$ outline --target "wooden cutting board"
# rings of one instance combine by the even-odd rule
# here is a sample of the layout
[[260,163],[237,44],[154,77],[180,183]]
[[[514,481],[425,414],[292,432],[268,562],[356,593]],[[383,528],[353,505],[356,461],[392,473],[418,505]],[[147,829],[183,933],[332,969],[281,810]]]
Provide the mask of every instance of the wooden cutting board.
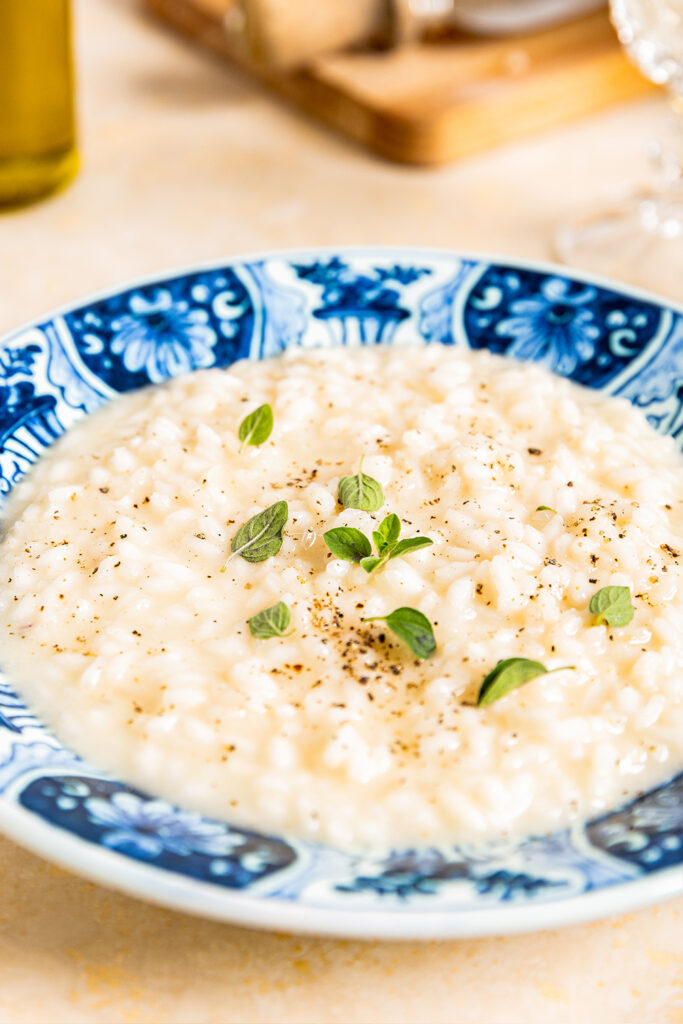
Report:
[[276,73],[249,63],[222,28],[229,0],[144,0],[146,7],[195,42],[241,66],[294,105],[384,157],[404,164],[432,165],[446,163],[546,127],[632,97],[652,87],[628,62],[621,52],[606,13],[602,11],[550,29],[509,39],[484,39],[465,36],[409,46],[390,52],[355,53],[327,56],[294,73]]

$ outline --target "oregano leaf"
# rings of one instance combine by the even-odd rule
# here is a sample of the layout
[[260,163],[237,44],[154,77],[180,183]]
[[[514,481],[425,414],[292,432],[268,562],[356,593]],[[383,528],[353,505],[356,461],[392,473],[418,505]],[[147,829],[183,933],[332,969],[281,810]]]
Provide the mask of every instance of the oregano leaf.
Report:
[[417,550],[433,544],[432,540],[426,537],[416,537],[412,538],[407,538],[398,542],[391,550],[389,554],[389,559],[393,559],[413,550]]
[[387,560],[384,556],[363,557],[360,562],[361,567],[369,574],[375,570]]
[[263,404],[254,410],[243,419],[239,427],[238,438],[242,443],[240,451],[247,445],[260,446],[269,438],[273,428],[273,412],[270,404]]
[[395,513],[391,513],[384,518],[377,530],[373,531],[373,538],[378,554],[382,555],[386,549],[392,547],[398,540],[401,529],[401,525],[399,517]]
[[376,511],[381,508],[385,500],[383,491],[379,482],[366,474],[362,473],[362,465],[363,459],[361,458],[358,470],[355,475],[341,478],[338,489],[338,501],[344,508],[354,508],[369,512]]
[[[231,558],[238,554],[251,564],[263,561],[279,552],[283,542],[283,530],[288,518],[288,505],[286,501],[278,501],[253,517],[240,527],[231,543]],[[222,570],[226,569],[227,561]]]
[[266,639],[288,635],[287,631],[291,621],[291,613],[289,607],[281,601],[248,618],[248,624],[251,635],[260,639]]
[[625,586],[608,586],[600,589],[592,597],[589,604],[589,609],[596,617],[594,621],[594,625],[606,624],[612,627],[622,627],[628,625],[633,618],[635,612],[631,599],[630,589]]
[[436,643],[432,626],[428,618],[422,613],[410,607],[401,607],[385,616],[378,616],[363,618],[364,622],[382,621],[407,645],[415,656],[421,659],[425,659],[431,656],[436,649]]
[[529,659],[516,657],[502,660],[486,675],[481,685],[477,700],[477,706],[486,706],[501,698],[513,690],[548,671],[542,663]]
[[323,534],[323,539],[334,556],[343,560],[358,563],[371,554],[372,549],[369,539],[359,530],[352,527],[336,527]]

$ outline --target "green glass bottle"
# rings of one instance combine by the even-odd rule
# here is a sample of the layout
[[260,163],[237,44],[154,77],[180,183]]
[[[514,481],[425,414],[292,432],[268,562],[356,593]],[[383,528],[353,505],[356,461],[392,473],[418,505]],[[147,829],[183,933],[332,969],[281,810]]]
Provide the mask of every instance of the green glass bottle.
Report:
[[76,173],[78,162],[75,134],[70,8],[70,0],[0,0],[0,205],[14,205],[32,201],[50,193],[64,184]]

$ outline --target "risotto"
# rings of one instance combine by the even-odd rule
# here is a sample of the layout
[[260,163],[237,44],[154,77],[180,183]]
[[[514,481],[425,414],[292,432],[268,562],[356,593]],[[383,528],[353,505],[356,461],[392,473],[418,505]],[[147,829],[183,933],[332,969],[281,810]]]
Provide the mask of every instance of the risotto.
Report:
[[[610,809],[683,767],[683,594],[679,552],[683,551],[683,464],[672,440],[655,434],[637,409],[554,376],[543,368],[481,353],[437,347],[312,351],[196,373],[122,397],[75,426],[45,455],[7,501],[0,552],[2,665],[21,693],[69,746],[115,776],[182,805],[238,824],[353,848],[460,841],[548,830]],[[390,617],[398,608],[420,626],[410,634]],[[484,701],[482,683],[497,666],[498,690]]]

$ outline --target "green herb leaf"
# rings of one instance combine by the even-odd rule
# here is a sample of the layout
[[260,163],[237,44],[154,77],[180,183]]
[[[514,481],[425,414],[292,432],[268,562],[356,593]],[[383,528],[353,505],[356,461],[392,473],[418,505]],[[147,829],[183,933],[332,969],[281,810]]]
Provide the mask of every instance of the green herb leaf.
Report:
[[[377,551],[377,556],[372,555],[372,549],[369,539],[358,529],[351,527],[340,527],[329,530],[322,536],[326,544],[335,557],[359,564],[368,574],[378,569],[388,560],[433,543],[428,537],[418,537],[399,541],[401,526],[399,517],[392,513],[384,518],[378,528],[372,534]],[[346,479],[356,481],[355,477]]]
[[247,445],[259,446],[267,440],[273,430],[273,412],[270,404],[263,404],[245,417],[241,422],[238,433],[239,439],[242,443],[240,451]]
[[622,627],[630,623],[634,615],[634,611],[629,588],[625,586],[607,586],[597,591],[590,600],[589,609],[596,617],[594,621],[594,625],[606,624],[613,627]]
[[363,459],[361,458],[358,471],[355,475],[341,478],[338,489],[338,501],[344,508],[354,508],[366,511],[377,511],[384,503],[384,495],[380,483],[373,478],[361,472]]
[[549,506],[545,505],[539,505],[536,509],[537,512],[541,511],[545,511],[549,512],[553,514],[557,514],[557,511],[553,508]]
[[361,559],[360,564],[361,566],[368,574],[372,572],[386,561],[386,556],[372,557],[365,557]]
[[359,530],[352,527],[338,527],[328,531],[323,535],[323,539],[334,556],[346,561],[358,563],[371,553],[372,549],[369,539]]
[[509,658],[498,662],[494,669],[486,675],[481,685],[477,700],[477,706],[483,706],[488,705],[501,698],[513,690],[548,671],[542,663],[524,658]]
[[289,607],[281,601],[265,609],[248,619],[249,630],[254,638],[267,639],[278,636],[291,635],[292,631],[286,633],[291,621],[291,613]]
[[366,618],[362,620],[366,622],[377,621],[384,621],[389,628],[407,645],[415,656],[421,659],[425,659],[431,656],[436,649],[436,643],[432,626],[427,617],[417,610],[409,607],[400,607],[386,616],[378,616]]
[[366,572],[370,573],[384,565],[387,561],[407,553],[433,544],[431,539],[424,537],[407,538],[399,541],[401,526],[399,518],[394,514],[390,514],[383,521],[377,530],[372,532],[379,557],[365,558],[360,562]]
[[432,540],[426,537],[416,537],[404,539],[398,542],[391,550],[388,558],[393,559],[399,557],[409,551],[416,550],[433,544]]
[[[283,530],[288,518],[288,505],[286,501],[278,501],[249,520],[236,533],[231,543],[231,558],[238,554],[251,564],[263,561],[279,552],[283,541]],[[225,570],[227,563],[222,567]]]
[[399,517],[392,513],[385,517],[376,531],[373,531],[373,538],[378,554],[382,555],[387,548],[391,548],[398,540],[401,529],[401,525]]

